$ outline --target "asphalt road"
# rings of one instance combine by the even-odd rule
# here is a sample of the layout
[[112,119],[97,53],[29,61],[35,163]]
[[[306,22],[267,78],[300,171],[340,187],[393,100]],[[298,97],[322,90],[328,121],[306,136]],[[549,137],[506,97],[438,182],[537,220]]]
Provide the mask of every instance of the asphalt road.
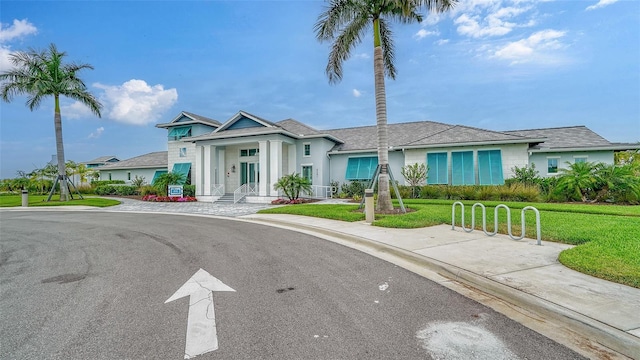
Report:
[[581,359],[578,354],[467,298],[390,263],[318,238],[281,229],[238,221],[173,215],[83,212],[0,212],[0,359],[182,359],[185,355],[185,340],[189,307],[189,297],[165,303],[167,299],[197,271],[203,269],[237,291],[213,293],[219,349],[200,355],[197,359],[552,359]]

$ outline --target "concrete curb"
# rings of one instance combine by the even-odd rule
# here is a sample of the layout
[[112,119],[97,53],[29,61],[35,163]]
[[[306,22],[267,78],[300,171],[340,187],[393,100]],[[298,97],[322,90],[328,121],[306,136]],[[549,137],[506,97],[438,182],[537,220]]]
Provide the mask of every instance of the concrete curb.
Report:
[[[459,267],[422,255],[373,240],[324,228],[274,219],[253,218],[249,216],[242,219],[246,221],[284,228],[291,230],[315,235],[333,241],[331,237],[339,238],[348,244],[342,244],[358,250],[362,247],[369,248],[368,254],[389,261],[389,256],[401,259],[417,266],[425,268],[447,279],[464,284],[476,290],[490,295],[553,322],[582,337],[598,343],[607,348],[632,359],[637,359],[640,355],[638,351],[639,346],[637,338],[631,334],[552,302]],[[610,358],[607,354],[603,354],[603,358]]]

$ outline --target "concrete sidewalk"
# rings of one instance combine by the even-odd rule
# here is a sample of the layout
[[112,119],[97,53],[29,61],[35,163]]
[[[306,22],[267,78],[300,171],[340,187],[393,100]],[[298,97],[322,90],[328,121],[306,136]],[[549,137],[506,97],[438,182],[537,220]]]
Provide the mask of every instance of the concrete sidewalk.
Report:
[[[640,359],[640,289],[627,286],[592,277],[567,268],[558,262],[558,253],[572,246],[544,241],[542,246],[537,246],[535,240],[529,239],[514,241],[505,235],[487,236],[481,231],[465,232],[460,229],[452,230],[450,224],[416,229],[395,229],[372,226],[364,222],[353,223],[293,215],[267,214],[254,214],[241,217],[242,219],[279,226],[320,236],[369,253],[399,264],[389,257],[406,260],[409,270],[417,268],[429,269],[434,276],[427,276],[457,290],[450,282],[460,283],[472,287],[531,313],[523,318],[533,317],[527,327],[541,321],[553,323],[553,330],[547,336],[554,338],[559,337],[560,326],[571,332],[590,340],[592,344],[573,344],[594,350],[604,359],[616,358],[615,354],[607,354],[606,349],[594,349],[598,344],[634,359]],[[565,336],[565,341],[578,341],[570,336]]]

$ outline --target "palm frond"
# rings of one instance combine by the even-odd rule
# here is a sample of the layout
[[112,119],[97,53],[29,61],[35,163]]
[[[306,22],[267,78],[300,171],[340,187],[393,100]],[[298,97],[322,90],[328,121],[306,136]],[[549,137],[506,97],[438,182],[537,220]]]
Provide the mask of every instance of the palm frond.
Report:
[[352,0],[331,0],[329,5],[324,12],[319,15],[316,23],[314,26],[314,31],[316,34],[316,38],[321,42],[333,40],[345,25],[352,21],[357,16],[359,4]]
[[360,14],[360,16],[354,19],[342,30],[333,43],[326,69],[326,73],[331,84],[337,83],[341,80],[343,75],[342,70],[342,65],[350,56],[353,49],[360,44],[365,33],[370,26],[369,18],[364,14]]
[[453,8],[458,2],[458,0],[413,0],[417,7],[425,7],[428,11],[439,12],[444,12],[449,10]]
[[385,70],[385,75],[391,79],[395,79],[396,73],[396,69],[394,64],[395,60],[395,49],[393,41],[393,33],[389,25],[383,18],[379,19],[380,23],[380,35],[381,45],[383,53],[383,59]]

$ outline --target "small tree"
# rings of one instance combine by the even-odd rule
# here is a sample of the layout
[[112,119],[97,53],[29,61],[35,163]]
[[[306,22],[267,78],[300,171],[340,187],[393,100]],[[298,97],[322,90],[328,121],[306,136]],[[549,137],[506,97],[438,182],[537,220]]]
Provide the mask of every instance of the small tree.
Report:
[[185,181],[185,175],[175,172],[170,172],[161,175],[154,181],[153,186],[158,190],[158,194],[165,196],[167,195],[169,185],[178,184],[183,184]]
[[424,163],[402,166],[401,173],[412,188],[412,198],[417,198],[418,196],[419,186],[423,184],[427,178],[427,174],[428,168]]
[[282,190],[287,198],[291,201],[295,200],[299,198],[301,192],[305,191],[307,192],[311,191],[311,182],[306,178],[297,173],[293,173],[282,177],[274,184],[274,190]]
[[135,175],[134,179],[132,181],[132,185],[138,188],[142,187],[146,182],[146,180],[144,176],[141,176]]
[[515,166],[512,169],[515,175],[513,179],[517,182],[526,185],[539,185],[542,179],[539,176],[539,172],[535,168],[535,163],[521,167]]

